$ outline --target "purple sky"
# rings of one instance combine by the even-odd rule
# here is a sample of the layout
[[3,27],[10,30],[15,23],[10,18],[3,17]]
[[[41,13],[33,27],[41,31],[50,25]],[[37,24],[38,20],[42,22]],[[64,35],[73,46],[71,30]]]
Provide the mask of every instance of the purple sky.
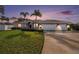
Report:
[[[79,6],[77,5],[5,5],[5,15],[8,17],[21,17],[20,14],[20,12],[25,12],[26,11],[30,13],[31,16],[31,12],[32,14],[35,9],[39,9],[42,14],[42,17],[38,19],[44,19],[42,20],[50,19],[54,20],[53,19],[59,20],[70,21],[75,22],[79,22]],[[34,17],[29,17],[28,15],[28,18],[34,19]]]

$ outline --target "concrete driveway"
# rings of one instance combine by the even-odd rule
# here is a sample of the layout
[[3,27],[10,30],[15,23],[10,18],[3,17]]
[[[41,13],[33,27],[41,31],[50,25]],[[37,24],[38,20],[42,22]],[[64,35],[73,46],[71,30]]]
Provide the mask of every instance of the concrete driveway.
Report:
[[45,39],[43,48],[42,53],[45,54],[68,54],[75,53],[79,53],[79,33],[73,32],[46,32],[44,33],[45,35]]

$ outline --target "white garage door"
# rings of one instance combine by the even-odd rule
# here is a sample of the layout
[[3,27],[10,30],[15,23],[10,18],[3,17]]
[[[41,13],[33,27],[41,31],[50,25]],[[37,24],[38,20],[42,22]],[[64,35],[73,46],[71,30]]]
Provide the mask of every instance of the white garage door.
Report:
[[61,30],[67,30],[66,24],[60,24],[57,29],[57,25],[55,24],[43,24],[43,30],[55,30],[59,29],[59,31],[61,27]]
[[55,30],[56,26],[55,24],[43,24],[43,29],[46,30]]

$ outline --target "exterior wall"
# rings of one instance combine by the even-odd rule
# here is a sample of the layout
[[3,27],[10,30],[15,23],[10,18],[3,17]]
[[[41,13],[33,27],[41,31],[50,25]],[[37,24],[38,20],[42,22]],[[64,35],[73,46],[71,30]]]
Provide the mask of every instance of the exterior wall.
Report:
[[[28,22],[26,23],[22,23],[21,26],[22,29],[29,29],[29,27]],[[35,24],[31,23],[31,29],[34,29],[34,25]]]
[[22,29],[28,29],[28,27],[26,23],[22,23],[21,25]]
[[12,27],[14,27],[14,25],[6,25],[5,27],[6,29],[4,30],[11,30]]

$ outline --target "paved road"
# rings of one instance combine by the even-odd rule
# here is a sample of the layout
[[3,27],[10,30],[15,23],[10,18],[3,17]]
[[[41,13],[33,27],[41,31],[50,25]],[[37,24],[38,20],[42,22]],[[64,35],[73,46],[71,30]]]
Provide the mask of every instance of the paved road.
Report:
[[45,32],[45,40],[42,53],[45,54],[53,54],[53,53],[57,54],[61,54],[66,53],[66,54],[75,53],[79,53],[79,33],[72,32],[74,33],[68,32],[63,32],[65,33],[61,32]]

